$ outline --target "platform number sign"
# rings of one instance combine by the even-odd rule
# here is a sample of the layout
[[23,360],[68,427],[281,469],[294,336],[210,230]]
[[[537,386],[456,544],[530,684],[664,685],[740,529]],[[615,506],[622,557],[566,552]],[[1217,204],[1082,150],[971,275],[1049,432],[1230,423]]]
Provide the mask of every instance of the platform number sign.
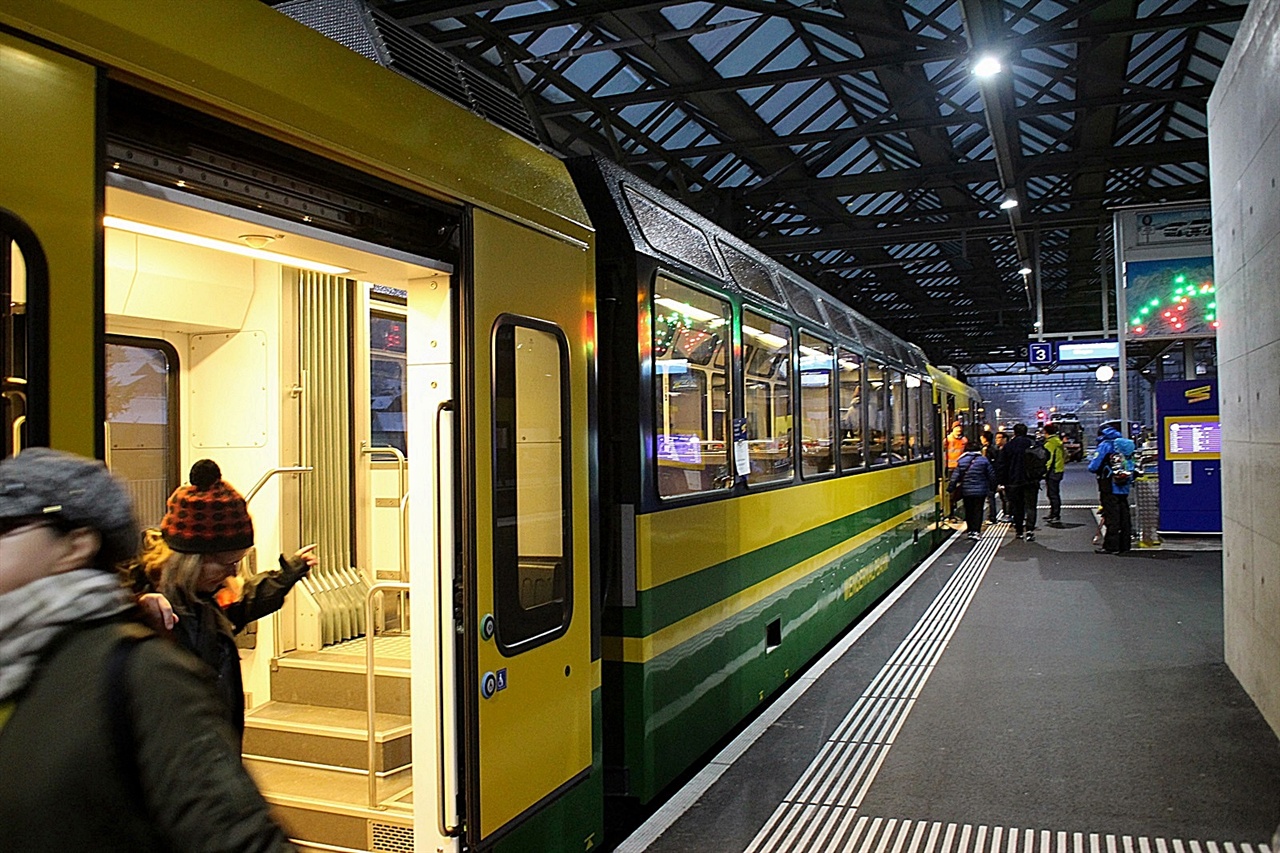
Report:
[[1029,343],[1028,350],[1028,364],[1032,366],[1043,367],[1047,367],[1053,364],[1053,344],[1050,342]]

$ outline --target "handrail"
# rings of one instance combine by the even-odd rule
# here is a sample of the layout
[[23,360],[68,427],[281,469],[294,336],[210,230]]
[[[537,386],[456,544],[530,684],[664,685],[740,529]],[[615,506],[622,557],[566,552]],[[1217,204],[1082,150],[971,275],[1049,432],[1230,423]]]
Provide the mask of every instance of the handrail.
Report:
[[313,471],[315,467],[308,465],[302,466],[290,466],[273,468],[265,472],[245,496],[246,506],[269,480],[275,475],[287,473],[304,473]]
[[371,585],[367,591],[365,601],[366,631],[366,684],[367,732],[368,806],[372,809],[384,809],[377,802],[376,747],[376,697],[374,640],[376,635],[376,626],[374,608],[374,599],[376,595],[385,591],[409,591],[410,584],[399,581],[382,581]]
[[442,586],[444,562],[443,558],[441,513],[442,501],[442,413],[453,410],[452,401],[447,400],[440,403],[437,408],[435,423],[436,455],[434,470],[435,506],[435,587],[436,597],[434,612],[436,655],[435,665],[436,685],[438,699],[436,736],[437,748],[437,768],[438,828],[442,836],[455,837],[460,833],[460,826],[447,826],[445,819],[446,805],[445,786],[446,782],[445,761],[445,732],[444,645],[442,637],[442,613],[445,602]]
[[17,455],[22,449],[22,428],[27,418],[25,414],[21,414],[15,418],[12,425],[12,443],[13,455]]
[[398,507],[400,526],[400,582],[408,582],[409,550],[409,530],[407,512],[409,496],[407,478],[407,459],[397,447],[389,446],[362,446],[361,451],[362,455],[370,455],[380,453],[387,453],[395,456],[398,467],[399,489],[400,493]]

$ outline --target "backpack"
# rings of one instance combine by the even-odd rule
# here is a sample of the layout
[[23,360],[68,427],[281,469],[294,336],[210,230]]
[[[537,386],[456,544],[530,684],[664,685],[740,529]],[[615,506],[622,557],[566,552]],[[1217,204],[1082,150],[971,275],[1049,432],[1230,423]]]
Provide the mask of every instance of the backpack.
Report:
[[1040,443],[1035,443],[1024,452],[1024,471],[1029,481],[1033,480],[1037,481],[1044,478],[1047,474],[1050,452]]
[[1108,474],[1110,482],[1115,486],[1124,487],[1128,486],[1133,479],[1134,473],[1132,464],[1128,457],[1118,451],[1112,451],[1107,455],[1104,466],[1104,471]]

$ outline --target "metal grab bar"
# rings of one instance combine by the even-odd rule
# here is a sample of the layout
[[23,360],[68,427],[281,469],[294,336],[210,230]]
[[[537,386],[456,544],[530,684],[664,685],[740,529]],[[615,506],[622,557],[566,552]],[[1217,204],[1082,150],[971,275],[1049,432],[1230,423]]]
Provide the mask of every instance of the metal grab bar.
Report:
[[249,491],[245,496],[246,506],[266,483],[275,475],[287,473],[303,473],[310,472],[314,470],[313,466],[305,465],[307,466],[297,466],[279,467],[267,470]]
[[364,456],[380,453],[394,454],[398,466],[399,488],[400,493],[398,507],[400,526],[400,569],[399,573],[401,582],[408,582],[409,550],[409,541],[408,536],[409,530],[407,512],[409,498],[407,476],[407,459],[399,449],[392,446],[362,446],[361,452]]
[[385,809],[377,803],[376,747],[376,683],[374,643],[376,632],[374,600],[377,594],[387,591],[407,592],[411,586],[407,583],[398,581],[384,581],[370,585],[365,599],[366,633],[366,668],[367,740],[368,806],[372,809]]
[[24,414],[16,417],[13,422],[12,427],[12,443],[13,455],[17,455],[23,449],[21,440],[22,436],[22,428],[26,420],[26,415]]
[[437,408],[435,423],[436,455],[434,470],[435,508],[434,519],[435,531],[435,641],[437,648],[435,664],[436,686],[438,699],[436,736],[437,746],[437,767],[438,829],[444,837],[457,837],[460,832],[460,825],[448,826],[445,820],[446,798],[445,740],[446,736],[444,676],[444,640],[442,636],[442,612],[446,602],[442,586],[444,562],[443,558],[441,513],[442,503],[442,415],[453,410],[453,402],[447,400],[440,403]]

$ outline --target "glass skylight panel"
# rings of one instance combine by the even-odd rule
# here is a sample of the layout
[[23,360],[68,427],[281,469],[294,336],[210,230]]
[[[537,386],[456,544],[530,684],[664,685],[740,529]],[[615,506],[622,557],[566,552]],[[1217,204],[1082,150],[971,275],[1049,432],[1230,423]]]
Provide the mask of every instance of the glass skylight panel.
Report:
[[789,43],[765,65],[754,73],[765,73],[777,71],[785,71],[813,65],[813,56],[802,40],[792,36]]
[[551,11],[557,9],[557,4],[538,0],[532,2],[519,3],[496,10],[489,20],[498,21],[511,19],[546,11]]
[[859,138],[854,140],[849,144],[844,152],[819,172],[819,177],[830,177],[835,175],[866,171],[864,167],[868,161],[874,161],[875,154],[866,139]]
[[787,83],[774,88],[773,94],[755,107],[756,111],[764,121],[771,123],[786,109],[805,95],[808,89],[812,84],[808,81]]
[[801,25],[805,30],[817,48],[824,56],[839,61],[862,58],[864,54],[861,45],[842,34],[823,26],[805,23]]
[[575,40],[581,28],[575,25],[561,25],[538,32],[534,35],[531,42],[522,46],[535,56],[542,56],[560,51],[568,47],[571,41]]
[[660,12],[672,25],[674,29],[681,30],[690,28],[701,21],[704,16],[714,8],[715,4],[707,2],[693,2],[663,7]]
[[813,88],[808,95],[791,109],[788,113],[778,119],[773,125],[772,130],[780,136],[789,135],[800,128],[812,119],[821,111],[826,109],[836,97],[833,88],[827,84],[819,81],[813,84]]
[[626,94],[646,88],[650,85],[648,81],[626,63],[621,63],[614,71],[612,75],[598,93],[602,97],[619,94]]
[[779,18],[770,18],[763,23],[745,39],[736,45],[731,51],[715,60],[715,69],[722,77],[729,79],[744,76],[755,71],[760,58],[768,55],[788,38],[793,36],[793,31],[789,23]]
[[605,52],[587,54],[572,60],[563,67],[560,72],[566,80],[573,83],[585,91],[590,92],[599,84],[602,79],[613,71],[619,63],[618,58],[613,54]]

